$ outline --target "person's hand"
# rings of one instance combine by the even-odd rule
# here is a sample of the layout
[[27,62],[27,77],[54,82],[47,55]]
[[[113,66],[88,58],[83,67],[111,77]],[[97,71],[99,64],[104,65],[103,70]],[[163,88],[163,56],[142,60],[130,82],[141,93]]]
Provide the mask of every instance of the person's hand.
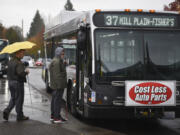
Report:
[[25,71],[28,75],[29,73],[29,69],[27,68],[26,67]]
[[65,60],[62,62],[66,65],[67,65],[67,61]]
[[64,59],[63,62],[65,65],[65,66],[69,65],[69,59]]

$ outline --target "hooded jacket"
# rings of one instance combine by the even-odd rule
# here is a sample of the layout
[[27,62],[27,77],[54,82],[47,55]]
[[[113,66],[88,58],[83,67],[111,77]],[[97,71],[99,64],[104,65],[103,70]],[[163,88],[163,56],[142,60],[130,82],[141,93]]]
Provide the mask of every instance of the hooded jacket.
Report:
[[65,64],[64,64],[62,59],[55,57],[54,57],[49,67],[50,75],[50,88],[54,90],[56,90],[63,89],[67,87],[67,75],[66,71]]

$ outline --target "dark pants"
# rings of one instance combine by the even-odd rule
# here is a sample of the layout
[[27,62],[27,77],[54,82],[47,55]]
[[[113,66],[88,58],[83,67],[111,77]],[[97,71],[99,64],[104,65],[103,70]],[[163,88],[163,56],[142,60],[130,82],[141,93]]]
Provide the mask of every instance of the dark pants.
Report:
[[61,109],[63,102],[62,98],[64,90],[62,89],[58,90],[53,90],[52,94],[51,107],[51,115],[56,119],[60,119],[61,118],[60,111],[61,113]]
[[23,111],[24,95],[24,84],[23,82],[13,81],[9,81],[9,87],[11,95],[11,100],[10,98],[9,104],[5,110],[3,111],[7,111],[5,112],[10,113],[11,111],[14,107],[14,105],[17,113],[17,118],[22,117],[23,115]]

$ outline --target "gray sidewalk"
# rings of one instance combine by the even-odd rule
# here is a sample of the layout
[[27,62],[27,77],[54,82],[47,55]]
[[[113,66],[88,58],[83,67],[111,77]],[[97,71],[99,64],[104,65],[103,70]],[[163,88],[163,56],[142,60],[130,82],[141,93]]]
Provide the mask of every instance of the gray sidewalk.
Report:
[[[31,119],[26,121],[18,122],[16,120],[16,116],[14,115],[10,115],[10,120],[8,122],[3,120],[2,116],[2,112],[0,112],[0,135],[76,135],[77,133],[72,132],[64,128],[63,128],[61,124],[48,124],[42,123],[38,121],[32,120]],[[66,124],[65,122],[64,124]]]
[[63,124],[54,124],[50,123],[50,99],[44,95],[39,93],[39,92],[32,87],[30,85],[30,90],[27,82],[25,85],[25,97],[23,109],[24,110],[24,114],[30,117],[30,120],[21,122],[17,122],[16,119],[16,114],[15,109],[13,109],[10,116],[9,115],[9,120],[8,122],[3,120],[3,116],[2,112],[6,106],[7,106],[10,99],[10,94],[8,90],[8,87],[7,82],[5,79],[1,79],[0,82],[0,135],[75,135],[78,133],[72,132],[71,128],[67,128],[70,126],[67,124],[72,122],[68,122]]

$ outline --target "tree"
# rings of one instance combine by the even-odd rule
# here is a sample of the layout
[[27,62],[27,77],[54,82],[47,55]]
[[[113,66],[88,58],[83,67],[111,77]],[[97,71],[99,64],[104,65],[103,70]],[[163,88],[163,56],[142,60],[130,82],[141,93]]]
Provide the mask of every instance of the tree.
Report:
[[4,33],[5,29],[1,23],[0,24],[0,36],[1,40],[2,38],[6,38],[4,36]]
[[18,26],[14,26],[10,27],[13,28],[16,32],[17,33],[19,38],[20,38],[20,39],[22,42],[24,38],[22,34],[22,29]]
[[64,10],[70,11],[74,11],[73,6],[73,5],[70,0],[67,0],[67,2],[64,7],[66,9]]
[[5,38],[8,39],[10,44],[16,42],[22,41],[22,39],[19,35],[16,30],[15,31],[13,27],[11,27],[7,29],[5,33]]
[[[27,55],[30,55],[34,57],[35,58],[37,58],[38,54],[38,52],[37,54],[38,50],[41,50],[41,52],[45,52],[43,51],[44,47],[43,45],[44,45],[43,35],[45,27],[44,22],[44,21],[40,15],[38,9],[37,11],[34,18],[33,17],[33,22],[31,24],[30,30],[28,36],[27,36],[29,41],[36,43],[37,46],[33,47],[33,49],[27,51]],[[41,54],[42,56],[42,53]]]
[[37,10],[34,19],[33,17],[33,22],[31,24],[28,36],[28,38],[30,38],[37,35],[40,31],[41,32],[44,27],[44,22],[40,15],[38,10]]
[[41,50],[42,54],[41,52],[41,56],[45,55],[43,54],[44,52],[44,45],[43,47],[44,43],[43,41],[45,41],[43,39],[44,27],[37,35],[30,38],[28,40],[34,43],[36,43],[36,46],[31,49],[26,51],[28,55],[30,55],[34,57],[35,58],[39,57],[38,56],[38,52],[37,54],[38,50]]
[[167,7],[167,5],[164,6],[164,10],[167,11],[180,11],[180,0],[175,0],[175,1],[170,3]]

